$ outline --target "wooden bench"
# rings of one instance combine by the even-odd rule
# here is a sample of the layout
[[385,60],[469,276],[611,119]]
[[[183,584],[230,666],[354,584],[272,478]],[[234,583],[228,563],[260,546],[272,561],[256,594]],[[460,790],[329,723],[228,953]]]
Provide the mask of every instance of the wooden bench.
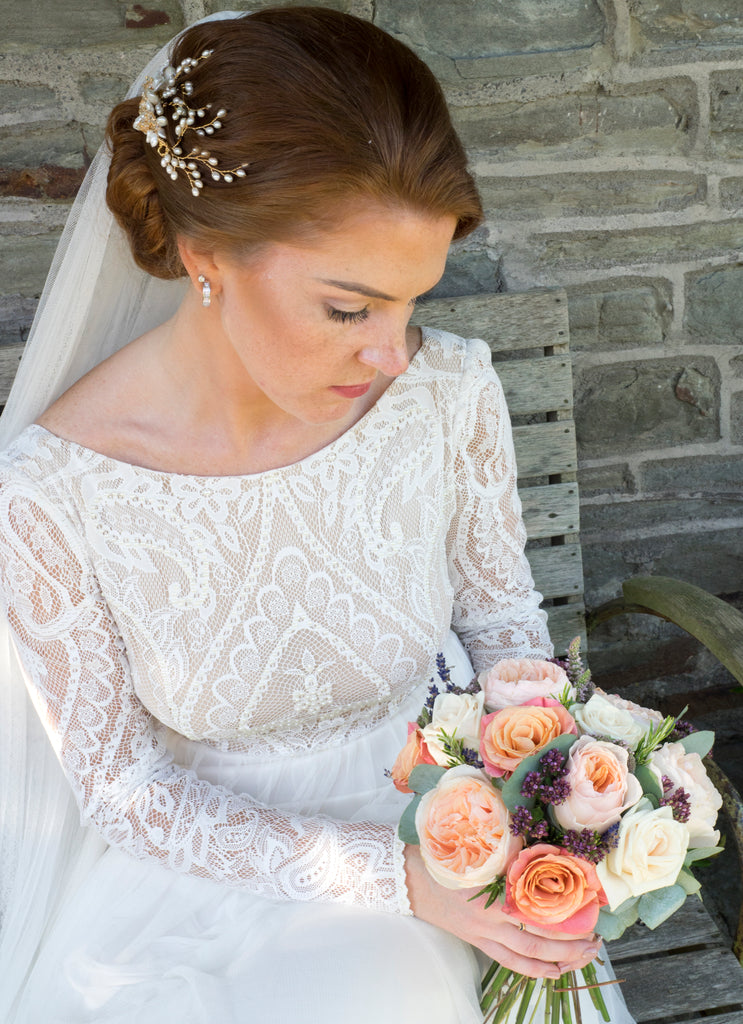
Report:
[[[556,650],[560,654],[577,634],[586,643],[573,402],[567,300],[562,290],[542,290],[524,293],[469,296],[421,302],[416,309],[416,322],[487,341],[504,388],[512,418],[524,517],[529,539],[527,548],[537,589],[542,593]],[[701,1021],[707,1024],[743,1024],[743,970],[701,901],[691,897],[677,914],[654,932],[639,924],[609,946],[617,977],[622,978],[624,996],[638,1024],[666,1024]]]

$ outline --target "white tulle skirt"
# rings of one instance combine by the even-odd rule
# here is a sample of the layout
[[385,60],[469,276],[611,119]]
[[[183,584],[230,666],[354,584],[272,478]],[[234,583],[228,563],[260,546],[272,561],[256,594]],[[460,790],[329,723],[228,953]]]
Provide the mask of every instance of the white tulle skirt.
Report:
[[[160,1024],[167,1020],[179,1024],[249,1024],[266,1021],[272,1024],[378,1024],[400,1021],[434,1024],[480,1024],[479,981],[482,965],[471,948],[449,934],[415,919],[342,906],[273,901],[202,879],[176,874],[152,862],[136,860],[108,848],[62,909],[50,929],[25,992],[17,1024]],[[211,781],[249,793],[266,804],[301,813],[326,813],[342,820],[396,823],[409,798],[398,793],[384,774],[406,739],[406,722],[418,715],[425,693],[425,686],[383,726],[345,746],[257,764],[172,735],[170,741],[177,760]],[[632,1024],[615,985],[605,990],[613,1024]],[[454,638],[446,657],[465,683],[472,676],[463,651]],[[584,1024],[599,1021],[589,1000],[581,998]]]

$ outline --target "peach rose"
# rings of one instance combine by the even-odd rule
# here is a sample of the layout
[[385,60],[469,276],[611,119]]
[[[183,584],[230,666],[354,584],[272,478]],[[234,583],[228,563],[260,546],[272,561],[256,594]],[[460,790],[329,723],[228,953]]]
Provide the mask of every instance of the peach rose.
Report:
[[561,667],[548,661],[528,659],[508,659],[499,662],[488,671],[481,673],[477,678],[485,697],[485,706],[492,711],[521,704],[535,697],[548,697],[559,698],[566,686],[570,687],[571,697],[575,696],[574,688],[570,684],[567,674]]
[[420,764],[432,764],[436,763],[428,750],[421,730],[416,723],[408,723],[408,739],[405,745],[398,755],[390,773],[394,785],[402,793],[412,793],[408,785],[408,779],[413,768]]
[[554,930],[570,934],[590,933],[596,925],[600,908],[608,903],[595,869],[592,864],[556,846],[542,843],[524,849],[507,870],[505,911],[518,920],[548,930]]
[[436,786],[422,797],[415,819],[423,861],[432,877],[443,886],[454,889],[485,886],[503,874],[523,845],[521,838],[512,835],[509,828],[510,816],[500,794],[479,770],[462,764],[447,771]]
[[583,736],[571,748],[568,755],[566,781],[570,787],[570,794],[564,802],[554,806],[553,811],[558,822],[565,829],[581,830],[587,828],[602,832],[618,822],[624,812],[640,800],[643,794],[642,787],[637,778],[628,772],[628,753],[626,749],[615,744]]
[[572,717],[560,703],[547,698],[535,698],[522,706],[506,708],[483,717],[481,724],[480,756],[488,773],[494,776],[502,776],[515,770],[523,759],[536,753],[561,734],[577,734],[577,728]]

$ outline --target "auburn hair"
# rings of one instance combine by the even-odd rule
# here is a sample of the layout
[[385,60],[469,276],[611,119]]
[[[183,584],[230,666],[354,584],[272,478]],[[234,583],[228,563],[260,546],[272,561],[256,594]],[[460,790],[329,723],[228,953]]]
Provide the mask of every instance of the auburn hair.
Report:
[[205,140],[187,131],[181,144],[185,154],[193,146],[206,147],[222,169],[245,165],[245,178],[213,181],[207,172],[199,197],[194,197],[182,170],[174,181],[163,168],[156,149],[148,145],[143,133],[133,128],[140,101],[128,100],[115,107],[106,126],[111,158],[107,195],[108,205],[128,236],[135,262],[156,277],[173,278],[185,275],[176,240],[184,236],[199,248],[246,256],[268,243],[291,241],[334,226],[344,214],[364,203],[398,206],[433,215],[453,215],[457,222],[454,238],[463,238],[482,221],[482,208],[462,145],[453,127],[442,91],[430,69],[406,46],[370,22],[326,8],[283,7],[193,26],[178,38],[171,56],[172,67],[209,49],[213,55],[199,62],[187,77],[194,87],[188,102],[192,108],[226,109],[221,127]]

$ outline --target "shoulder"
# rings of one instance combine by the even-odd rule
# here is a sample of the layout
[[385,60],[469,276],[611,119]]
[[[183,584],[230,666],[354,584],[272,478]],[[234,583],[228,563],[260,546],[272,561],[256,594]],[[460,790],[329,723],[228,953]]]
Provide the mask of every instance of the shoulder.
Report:
[[500,399],[502,392],[501,384],[493,367],[490,349],[486,342],[481,339],[466,339],[448,332],[432,328],[423,328],[423,340],[419,355],[421,373],[435,381],[448,385],[447,390],[460,401],[484,391],[491,392]]

